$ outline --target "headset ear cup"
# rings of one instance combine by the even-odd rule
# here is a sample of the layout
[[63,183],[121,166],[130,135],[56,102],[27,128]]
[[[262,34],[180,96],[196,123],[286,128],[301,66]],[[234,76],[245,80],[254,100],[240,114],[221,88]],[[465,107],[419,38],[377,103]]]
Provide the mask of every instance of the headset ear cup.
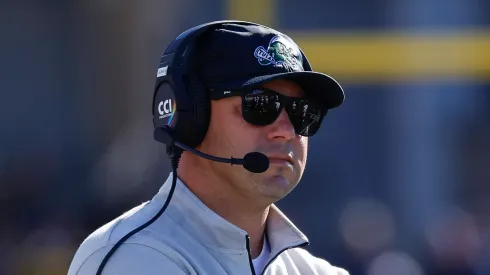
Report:
[[192,125],[185,125],[189,128],[188,135],[186,138],[189,146],[196,147],[201,144],[207,132],[209,124],[210,116],[210,102],[208,92],[204,84],[194,75],[193,75],[188,79],[186,88],[193,102],[193,114]]

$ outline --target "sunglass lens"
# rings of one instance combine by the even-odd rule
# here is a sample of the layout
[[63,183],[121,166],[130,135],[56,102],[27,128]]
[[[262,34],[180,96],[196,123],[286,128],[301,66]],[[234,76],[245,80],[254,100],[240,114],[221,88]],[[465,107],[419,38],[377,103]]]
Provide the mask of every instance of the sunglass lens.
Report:
[[261,126],[268,125],[274,122],[278,117],[282,109],[282,105],[279,96],[275,93],[267,92],[260,90],[255,90],[242,96],[242,115],[245,121],[249,123],[254,125]]
[[297,134],[305,136],[311,136],[315,134],[319,128],[323,119],[324,113],[323,109],[312,101],[305,99],[298,100],[293,100],[288,107],[288,111],[290,120],[294,127]]

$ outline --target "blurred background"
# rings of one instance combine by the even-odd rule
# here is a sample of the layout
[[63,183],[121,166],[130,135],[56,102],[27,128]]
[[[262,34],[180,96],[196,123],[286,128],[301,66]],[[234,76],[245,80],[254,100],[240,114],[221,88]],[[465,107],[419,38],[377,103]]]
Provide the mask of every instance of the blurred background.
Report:
[[318,135],[311,138],[308,163],[302,182],[290,195],[278,204],[311,240],[310,252],[348,270],[355,275],[490,275],[490,1],[480,0],[221,0],[137,0],[69,0],[1,0],[0,5],[0,114],[0,274],[66,274],[73,255],[84,238],[95,229],[136,205],[151,198],[165,180],[170,170],[163,146],[152,139],[151,100],[158,62],[166,46],[177,34],[197,24],[220,19],[242,19],[266,24],[290,35],[302,47],[315,69],[328,74],[340,81],[346,92],[345,105],[329,113]]

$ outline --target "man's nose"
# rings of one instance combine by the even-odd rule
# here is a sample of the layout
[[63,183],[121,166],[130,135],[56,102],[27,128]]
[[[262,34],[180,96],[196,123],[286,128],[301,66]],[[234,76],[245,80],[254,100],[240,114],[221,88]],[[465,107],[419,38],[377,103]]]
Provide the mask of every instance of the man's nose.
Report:
[[282,110],[278,118],[270,125],[269,126],[268,138],[272,140],[281,140],[288,141],[294,139],[296,135],[294,127],[290,120],[288,115],[285,109],[282,109]]

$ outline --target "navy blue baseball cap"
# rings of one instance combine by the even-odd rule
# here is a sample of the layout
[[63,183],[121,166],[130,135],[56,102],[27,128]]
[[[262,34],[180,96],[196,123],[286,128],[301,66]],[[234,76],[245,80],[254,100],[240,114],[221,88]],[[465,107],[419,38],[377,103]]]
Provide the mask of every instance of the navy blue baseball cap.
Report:
[[292,81],[300,85],[307,95],[320,102],[329,109],[337,107],[343,103],[345,96],[341,85],[333,78],[323,73],[312,71],[311,66],[299,46],[288,36],[274,29],[262,25],[225,23],[220,25],[201,37],[197,44],[197,48],[195,60],[198,72],[203,82],[211,89],[224,89],[228,90],[248,88],[256,88],[269,81],[280,79]]

